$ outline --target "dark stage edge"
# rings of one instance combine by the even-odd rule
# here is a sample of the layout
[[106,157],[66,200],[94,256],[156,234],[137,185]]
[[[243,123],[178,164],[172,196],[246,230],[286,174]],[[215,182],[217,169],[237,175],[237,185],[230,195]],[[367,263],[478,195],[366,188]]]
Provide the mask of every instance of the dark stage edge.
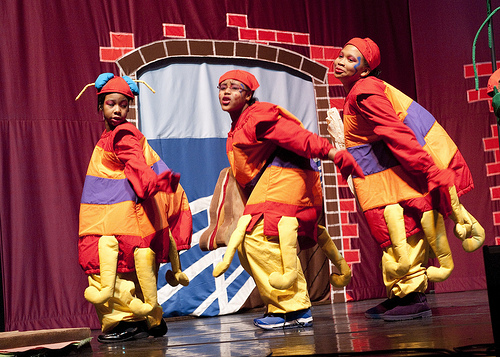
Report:
[[265,331],[253,326],[253,319],[262,316],[263,310],[254,311],[217,317],[201,318],[166,319],[169,329],[166,336],[159,338],[151,338],[114,344],[100,344],[96,339],[100,331],[93,329],[91,345],[78,352],[78,356],[115,356],[119,355],[152,357],[167,356],[294,356],[298,355],[337,356],[439,356],[444,355],[467,356],[495,356],[488,348],[493,348],[493,334],[486,290],[427,295],[433,314],[430,318],[396,322],[386,322],[382,320],[369,320],[364,317],[364,311],[382,301],[381,299],[313,306],[314,327],[296,330]]

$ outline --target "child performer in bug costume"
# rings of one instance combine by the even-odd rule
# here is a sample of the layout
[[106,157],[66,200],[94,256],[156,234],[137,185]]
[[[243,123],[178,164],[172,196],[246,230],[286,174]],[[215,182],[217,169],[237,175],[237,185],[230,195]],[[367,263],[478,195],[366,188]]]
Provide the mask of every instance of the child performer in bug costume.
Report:
[[[389,299],[365,312],[366,318],[381,318],[387,321],[402,320],[431,316],[432,312],[424,295],[429,281],[438,282],[446,279],[454,268],[443,218],[449,215],[455,223],[454,233],[461,240],[464,250],[470,252],[479,248],[484,241],[484,230],[459,202],[457,197],[473,189],[472,177],[463,157],[452,140],[431,114],[413,100],[382,80],[376,78],[380,61],[379,47],[371,39],[352,38],[343,48],[334,62],[334,74],[342,83],[347,94],[343,110],[343,118],[345,146],[362,168],[365,179],[353,178],[354,191],[374,237],[383,249],[382,264],[383,279]],[[440,267],[426,267],[429,254],[437,257]]]
[[137,84],[128,77],[118,77],[109,72],[99,76],[94,84],[98,95],[98,108],[104,115],[105,130],[95,148],[87,172],[80,207],[79,248],[79,262],[88,276],[89,286],[85,291],[85,298],[95,306],[104,334],[97,336],[100,343],[110,343],[142,338],[163,336],[168,330],[162,315],[162,309],[157,300],[157,275],[159,263],[171,261],[173,270],[167,272],[166,279],[172,285],[187,285],[190,281],[180,268],[178,249],[189,249],[192,232],[192,219],[186,195],[179,183],[179,175],[172,172],[147,143],[146,139],[137,128],[126,120],[130,103],[138,93]]
[[266,330],[311,326],[313,320],[310,308],[311,304],[307,290],[307,286],[297,254],[297,241],[304,250],[318,243],[327,256],[339,269],[341,274],[330,278],[332,285],[345,286],[351,278],[350,270],[325,229],[317,225],[322,211],[322,194],[318,170],[311,158],[329,159],[334,161],[345,176],[352,174],[362,177],[362,173],[350,154],[345,150],[337,151],[329,141],[305,129],[298,119],[281,107],[270,103],[256,102],[254,91],[260,86],[253,74],[240,70],[231,70],[219,78],[219,98],[222,109],[230,114],[232,122],[226,145],[227,154],[234,176],[247,198],[246,206],[235,230],[230,239],[223,260],[214,268],[213,276],[219,276],[227,269],[237,249],[241,264],[254,279],[262,299],[267,306],[267,313],[264,317],[253,320],[255,325]]

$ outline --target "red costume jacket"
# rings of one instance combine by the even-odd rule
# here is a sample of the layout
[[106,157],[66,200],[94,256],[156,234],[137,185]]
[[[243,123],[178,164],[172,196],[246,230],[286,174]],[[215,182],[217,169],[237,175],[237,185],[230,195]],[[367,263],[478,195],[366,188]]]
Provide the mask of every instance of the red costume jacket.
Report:
[[326,159],[332,146],[329,141],[305,129],[299,120],[285,109],[271,103],[257,102],[246,109],[233,124],[227,140],[226,150],[233,174],[248,198],[244,214],[252,214],[252,220],[247,230],[250,231],[255,223],[263,216],[264,222],[264,234],[269,235],[278,235],[277,224],[282,216],[297,217],[299,224],[299,244],[304,249],[315,244],[318,219],[323,209],[322,194],[318,169],[312,158]]
[[99,274],[98,240],[103,235],[114,235],[119,242],[118,272],[129,272],[134,270],[134,249],[150,247],[155,251],[157,263],[168,262],[169,242],[169,230],[171,231],[179,250],[190,248],[192,229],[192,219],[188,201],[184,191],[178,183],[178,175],[175,175],[151,148],[142,134],[135,126],[129,123],[123,123],[112,131],[103,133],[93,152],[88,169],[83,190],[80,208],[79,246],[79,262],[87,274]]
[[422,213],[431,209],[440,208],[433,194],[429,194],[427,175],[431,170],[449,168],[455,172],[455,184],[459,197],[473,188],[472,177],[465,161],[453,141],[430,113],[417,103],[395,88],[375,77],[369,77],[358,80],[346,97],[343,112],[346,149],[351,153],[363,170],[365,179],[353,178],[356,193],[373,235],[383,248],[391,244],[383,213],[384,206],[399,203],[404,209],[407,236],[417,233],[421,229],[420,220]]

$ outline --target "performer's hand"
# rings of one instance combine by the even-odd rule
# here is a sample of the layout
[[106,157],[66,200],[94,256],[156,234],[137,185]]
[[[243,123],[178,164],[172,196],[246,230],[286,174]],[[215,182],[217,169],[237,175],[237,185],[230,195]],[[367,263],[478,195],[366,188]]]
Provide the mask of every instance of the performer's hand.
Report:
[[440,169],[436,167],[435,169],[428,171],[427,176],[428,184],[428,188],[429,192],[439,187],[447,190],[451,187],[454,186],[455,174],[453,170],[449,169]]
[[335,165],[339,168],[342,175],[344,179],[347,179],[349,175],[355,175],[356,177],[363,178],[365,177],[361,168],[352,155],[346,150],[341,150],[331,149],[328,155],[328,157],[334,161]]
[[167,170],[159,175],[158,176],[158,181],[157,185],[159,191],[163,191],[167,193],[172,193],[176,191],[180,180],[180,174],[170,170]]
[[455,174],[453,170],[449,169],[440,169],[436,167],[436,168],[431,171],[427,172],[428,188],[431,195],[433,203],[432,202],[433,207],[437,209],[443,216],[447,217],[452,211],[452,204],[450,194],[450,188],[454,186]]

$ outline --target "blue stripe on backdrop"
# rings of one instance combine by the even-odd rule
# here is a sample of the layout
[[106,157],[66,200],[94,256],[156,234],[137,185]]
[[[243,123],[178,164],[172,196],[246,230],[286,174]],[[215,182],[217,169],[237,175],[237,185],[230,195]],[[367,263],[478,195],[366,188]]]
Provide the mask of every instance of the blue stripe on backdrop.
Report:
[[167,284],[164,276],[166,271],[172,268],[170,264],[160,266],[158,285],[158,297],[164,311],[164,317],[189,315],[202,316],[213,316],[236,312],[245,301],[255,285],[250,277],[241,267],[237,256],[235,256],[231,265],[225,275],[217,280],[212,276],[213,266],[222,259],[226,248],[221,248],[211,252],[202,252],[198,244],[200,234],[209,226],[208,210],[210,202],[220,171],[224,168],[229,166],[225,152],[225,138],[207,138],[203,139],[189,138],[181,139],[152,139],[148,140],[151,146],[162,158],[171,169],[181,173],[181,183],[185,190],[189,200],[193,216],[193,243],[191,249],[181,252],[180,258],[182,269],[189,276],[190,284],[186,287],[178,286],[173,288]]
[[225,148],[226,138],[171,138],[169,139],[148,139],[148,142],[163,160],[170,169],[181,173],[181,184],[185,189],[189,202],[212,195],[220,172],[224,168],[229,166]]
[[209,226],[208,212],[205,210],[194,214],[193,215],[193,232],[197,232],[202,230]]

